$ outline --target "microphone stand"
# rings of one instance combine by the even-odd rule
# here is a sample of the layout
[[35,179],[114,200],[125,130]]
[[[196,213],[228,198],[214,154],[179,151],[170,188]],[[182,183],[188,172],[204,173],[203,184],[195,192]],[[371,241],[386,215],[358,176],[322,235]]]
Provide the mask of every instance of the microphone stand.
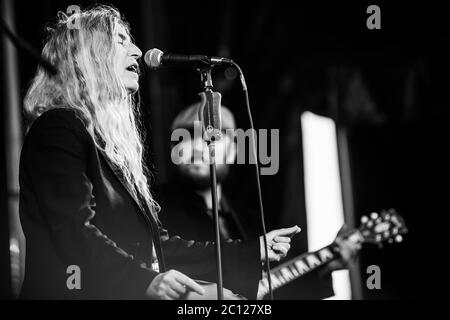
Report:
[[211,75],[212,65],[206,64],[198,69],[201,77],[201,83],[203,91],[199,94],[202,100],[201,106],[199,110],[199,118],[202,122],[203,131],[203,139],[207,142],[209,151],[211,190],[213,214],[213,219],[215,230],[215,241],[217,272],[217,292],[218,300],[223,300],[223,283],[222,268],[221,243],[218,208],[217,187],[216,169],[215,148],[216,141],[220,140],[222,135],[221,130],[221,116],[220,112],[221,102],[221,97],[220,93],[211,91],[213,87]]

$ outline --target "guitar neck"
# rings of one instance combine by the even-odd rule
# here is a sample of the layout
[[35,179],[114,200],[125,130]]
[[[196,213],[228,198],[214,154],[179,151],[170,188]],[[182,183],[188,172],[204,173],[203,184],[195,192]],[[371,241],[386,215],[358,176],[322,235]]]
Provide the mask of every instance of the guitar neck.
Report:
[[[361,226],[357,229],[349,230],[339,235],[342,238],[354,243],[367,243],[382,244],[383,241],[391,241],[402,242],[402,234],[406,234],[408,231],[403,219],[393,208],[387,211],[383,210],[381,214],[373,212],[368,216],[361,217]],[[277,289],[322,266],[335,259],[340,256],[337,249],[339,246],[334,242],[318,251],[305,253],[282,264],[271,270],[270,277],[272,285],[272,289]],[[258,299],[263,298],[269,291],[268,280],[268,276],[264,275],[263,279],[260,281],[258,291]]]
[[[335,250],[336,245],[333,241],[333,243],[315,252],[308,252],[290,260],[272,269],[270,275],[271,276],[272,288],[274,290],[289,283],[337,258],[339,255]],[[260,281],[260,294],[266,295],[269,291],[267,275]]]

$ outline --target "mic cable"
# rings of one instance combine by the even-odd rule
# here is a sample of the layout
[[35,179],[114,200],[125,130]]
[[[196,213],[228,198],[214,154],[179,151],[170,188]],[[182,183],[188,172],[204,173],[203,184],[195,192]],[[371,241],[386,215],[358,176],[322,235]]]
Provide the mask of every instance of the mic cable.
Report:
[[268,286],[269,288],[270,300],[274,300],[273,297],[272,283],[270,273],[270,263],[268,255],[267,235],[265,223],[265,218],[263,205],[262,198],[260,181],[259,172],[259,161],[256,150],[256,144],[254,124],[252,115],[250,105],[248,90],[242,70],[237,63],[231,60],[231,63],[238,71],[241,82],[242,88],[245,97],[246,107],[249,119],[251,131],[251,141],[254,154],[253,155],[255,160],[255,171],[257,188],[258,194],[259,210],[261,222],[263,233],[265,256],[265,263],[267,275]]

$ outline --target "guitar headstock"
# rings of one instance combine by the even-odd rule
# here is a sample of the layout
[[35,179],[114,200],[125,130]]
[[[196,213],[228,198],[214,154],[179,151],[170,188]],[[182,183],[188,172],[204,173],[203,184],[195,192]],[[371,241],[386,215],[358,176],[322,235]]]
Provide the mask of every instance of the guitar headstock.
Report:
[[393,208],[386,211],[384,210],[380,213],[372,212],[370,215],[361,217],[361,225],[359,229],[364,242],[372,243],[380,245],[386,241],[390,243],[394,242],[401,242],[403,239],[402,235],[406,234],[408,231],[403,218]]

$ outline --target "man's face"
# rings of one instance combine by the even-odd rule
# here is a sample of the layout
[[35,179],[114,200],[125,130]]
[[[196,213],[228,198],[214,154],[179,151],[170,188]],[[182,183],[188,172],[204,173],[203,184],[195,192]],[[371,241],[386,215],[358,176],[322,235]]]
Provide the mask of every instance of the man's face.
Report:
[[[177,165],[177,168],[182,177],[192,183],[201,188],[205,188],[209,186],[210,177],[209,150],[207,143],[202,138],[192,135],[191,139],[184,139],[176,146],[183,150],[183,152],[181,159],[181,164]],[[229,169],[227,163],[232,163],[235,158],[235,144],[230,136],[224,133],[221,140],[215,142],[216,168],[217,178],[219,182],[222,182],[227,176]]]
[[114,60],[115,65],[114,66],[117,73],[120,77],[125,87],[129,93],[133,93],[137,91],[139,87],[139,77],[138,70],[139,66],[137,60],[141,58],[142,54],[141,50],[137,46],[133,44],[125,28],[117,22],[114,34],[115,55]]

